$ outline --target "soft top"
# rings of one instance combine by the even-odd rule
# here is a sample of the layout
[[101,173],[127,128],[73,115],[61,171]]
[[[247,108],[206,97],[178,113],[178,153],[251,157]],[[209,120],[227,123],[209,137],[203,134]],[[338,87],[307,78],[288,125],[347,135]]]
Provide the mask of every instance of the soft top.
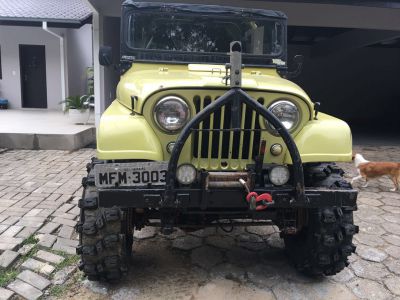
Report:
[[212,5],[192,4],[170,3],[150,2],[138,2],[131,0],[126,0],[123,4],[123,6],[133,7],[137,10],[146,11],[168,10],[176,12],[216,14],[236,16],[248,16],[271,17],[283,19],[287,19],[286,15],[280,11],[276,11],[260,9],[253,9],[236,7],[228,6]]

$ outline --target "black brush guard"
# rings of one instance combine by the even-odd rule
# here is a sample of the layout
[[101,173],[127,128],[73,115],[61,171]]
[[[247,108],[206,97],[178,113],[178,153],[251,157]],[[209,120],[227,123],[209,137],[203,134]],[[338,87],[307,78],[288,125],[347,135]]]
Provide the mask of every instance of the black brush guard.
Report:
[[292,137],[280,121],[265,107],[252,98],[240,88],[233,87],[214,102],[207,106],[191,120],[184,128],[178,138],[172,152],[168,167],[168,171],[166,177],[166,185],[164,197],[162,203],[162,207],[176,207],[176,173],[178,165],[178,161],[182,150],[186,141],[199,124],[220,108],[232,102],[232,127],[234,127],[236,120],[240,120],[239,114],[241,109],[236,109],[244,103],[266,119],[276,130],[282,138],[287,147],[292,159],[293,165],[293,175],[294,197],[295,201],[306,202],[307,198],[305,194],[303,169],[300,155]]
[[176,174],[179,157],[186,141],[196,128],[213,113],[227,104],[231,104],[231,130],[240,130],[240,109],[243,103],[263,117],[271,124],[282,138],[291,156],[293,164],[293,179],[295,194],[294,201],[306,202],[307,198],[305,194],[304,183],[304,177],[301,158],[293,139],[281,122],[264,106],[260,104],[241,89],[242,79],[242,46],[240,42],[235,41],[230,44],[230,63],[226,67],[226,85],[230,79],[231,89],[214,102],[207,106],[192,119],[188,123],[183,129],[177,140],[169,161],[168,170],[166,177],[166,188],[162,205],[164,207],[175,207],[176,191],[175,192],[176,183]]

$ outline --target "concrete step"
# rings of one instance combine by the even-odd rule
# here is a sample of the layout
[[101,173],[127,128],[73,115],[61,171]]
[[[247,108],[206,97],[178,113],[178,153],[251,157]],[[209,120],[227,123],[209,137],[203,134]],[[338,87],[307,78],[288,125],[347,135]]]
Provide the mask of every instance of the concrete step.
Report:
[[95,142],[96,131],[94,127],[90,128],[84,128],[81,130],[70,134],[66,133],[65,134],[59,133],[54,134],[36,133],[12,133],[0,132],[0,148],[16,149],[55,150],[64,150],[73,151],[84,147]]

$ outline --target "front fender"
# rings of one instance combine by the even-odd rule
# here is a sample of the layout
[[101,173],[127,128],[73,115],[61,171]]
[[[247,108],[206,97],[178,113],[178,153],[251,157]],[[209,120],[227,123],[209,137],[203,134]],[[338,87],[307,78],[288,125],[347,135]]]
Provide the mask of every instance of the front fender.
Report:
[[[318,116],[318,120],[313,120],[307,123],[297,135],[294,139],[300,153],[303,163],[316,162],[349,162],[352,158],[352,137],[350,127],[343,121],[326,114],[320,113]],[[285,159],[285,163],[290,164],[292,163],[289,153],[286,153]]]
[[100,124],[97,133],[97,157],[103,160],[126,159],[135,159],[161,161],[163,160],[163,151],[159,140],[152,129],[143,116],[136,114],[132,115],[131,111],[117,101],[114,101],[101,117]]

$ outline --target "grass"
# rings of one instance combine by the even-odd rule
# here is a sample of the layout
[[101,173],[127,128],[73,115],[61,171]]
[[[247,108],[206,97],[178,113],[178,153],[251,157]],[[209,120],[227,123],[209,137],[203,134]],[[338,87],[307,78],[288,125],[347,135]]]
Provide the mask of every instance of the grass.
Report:
[[22,256],[18,264],[18,261],[13,268],[0,270],[0,287],[4,287],[8,285],[11,281],[15,280],[21,270],[19,269],[20,264],[27,260],[29,258],[34,256],[38,250],[37,244],[38,240],[33,234],[26,239],[22,242],[22,246],[29,244],[34,244],[34,246],[26,255]]
[[[39,240],[33,235],[32,235],[23,241],[22,246],[30,244],[34,245],[32,249],[25,255],[21,257],[19,262],[16,267],[8,270],[0,270],[0,287],[5,287],[11,282],[16,279],[21,270],[19,266],[28,259],[34,257],[37,252],[38,252],[39,248],[37,244]],[[54,285],[49,288],[49,296],[59,297],[65,294],[75,284],[81,280],[82,273],[76,271],[65,284],[59,285]],[[61,256],[65,259],[61,263],[55,266],[55,270],[53,273],[53,277],[56,272],[69,266],[76,265],[78,264],[80,258],[76,255],[71,255],[64,252],[50,249],[46,249],[44,250]]]
[[37,245],[35,245],[27,254],[21,257],[21,263],[23,263],[30,258],[34,258],[35,255],[38,251],[39,250]]
[[33,244],[34,245],[32,249],[26,254],[22,256],[21,257],[21,261],[22,263],[26,261],[28,259],[34,257],[38,250],[38,246],[37,243],[39,240],[33,235],[32,235],[26,239],[22,242],[22,246]]
[[75,255],[66,255],[68,256],[63,256],[65,257],[64,261],[57,265],[56,267],[56,271],[58,271],[68,266],[77,265],[79,261],[79,256]]
[[27,244],[36,244],[40,241],[33,235],[30,236],[26,239],[23,241],[22,246],[26,245]]
[[17,269],[11,269],[7,270],[4,270],[0,271],[0,287],[4,287],[10,283],[12,281],[18,276],[19,272]]
[[48,292],[50,294],[48,295],[54,297],[58,297],[62,296],[69,287],[68,285],[55,285],[51,286]]
[[64,284],[60,285],[52,285],[48,291],[49,296],[54,297],[58,297],[65,296],[65,294],[69,289],[70,291],[74,285],[75,289],[76,287],[77,282],[81,281],[81,275],[79,272],[75,272],[71,278]]
[[[74,284],[75,286],[77,282],[81,281],[81,273],[74,271],[73,275],[68,278],[65,284],[59,285],[54,285],[49,288],[48,292],[50,296],[57,298],[63,296],[67,291],[71,289]],[[69,266],[77,265],[79,261],[80,257],[76,255],[71,255],[61,251],[53,250],[46,250],[57,255],[64,257],[64,259],[62,262],[55,266],[55,270],[53,273],[52,277],[54,277],[55,273]]]
[[[82,280],[82,274],[79,272],[75,272],[64,284],[58,285],[53,285],[49,288],[48,292],[48,296],[58,298],[64,296],[66,293],[68,291],[80,281]],[[79,256],[75,255],[71,255],[64,252],[50,249],[45,250],[60,256],[64,257],[64,261],[55,266],[55,270],[52,276],[53,277],[56,272],[65,268],[69,266],[76,265],[79,261]]]
[[65,252],[56,250],[49,249],[45,251],[47,251],[63,257],[64,257],[64,261],[54,267],[56,267],[56,270],[54,271],[58,271],[68,266],[77,265],[79,261],[79,256],[66,253]]

